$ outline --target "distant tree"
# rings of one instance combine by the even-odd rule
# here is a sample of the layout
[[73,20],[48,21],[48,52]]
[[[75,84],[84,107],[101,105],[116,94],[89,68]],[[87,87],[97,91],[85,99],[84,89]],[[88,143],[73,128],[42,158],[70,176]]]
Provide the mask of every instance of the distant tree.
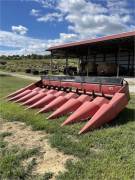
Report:
[[31,54],[32,55],[28,54],[30,55],[7,55],[9,56],[2,55],[0,56],[0,60],[14,60],[29,59],[50,59],[51,57],[51,55],[45,55]]

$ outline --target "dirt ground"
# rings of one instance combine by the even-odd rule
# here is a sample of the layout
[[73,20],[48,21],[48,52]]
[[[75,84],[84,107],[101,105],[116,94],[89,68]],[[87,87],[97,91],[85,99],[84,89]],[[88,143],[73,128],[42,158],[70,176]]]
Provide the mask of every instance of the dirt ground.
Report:
[[[11,133],[11,135],[6,137],[5,138],[4,140],[8,142],[8,146],[18,145],[16,146],[21,147],[22,147],[26,149],[37,148],[39,148],[40,153],[37,156],[33,157],[36,161],[36,164],[34,168],[32,173],[41,175],[47,172],[51,172],[54,174],[53,179],[55,179],[55,176],[60,172],[66,171],[65,166],[66,161],[69,160],[73,160],[77,159],[73,156],[71,156],[64,154],[56,149],[51,147],[48,141],[49,134],[44,133],[46,132],[40,131],[33,131],[31,127],[30,126],[26,126],[24,123],[20,122],[6,122],[0,121],[0,132],[7,132]],[[24,164],[27,165],[28,162],[32,160],[32,158],[25,160]]]

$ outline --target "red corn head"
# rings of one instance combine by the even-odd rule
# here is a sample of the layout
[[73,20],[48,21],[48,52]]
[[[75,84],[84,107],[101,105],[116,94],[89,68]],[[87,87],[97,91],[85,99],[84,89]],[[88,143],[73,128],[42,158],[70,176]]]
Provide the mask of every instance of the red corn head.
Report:
[[12,101],[17,100],[26,95],[33,91],[40,91],[42,89],[38,87],[35,88],[31,89],[33,90],[27,89],[25,90],[21,93],[19,93],[15,96],[14,96],[7,101]]
[[71,98],[77,98],[78,96],[76,93],[70,92],[68,93],[63,97],[67,98],[65,99],[68,100]]
[[112,99],[108,104],[103,104],[93,117],[88,121],[84,127],[80,130],[79,134],[84,133],[92,129],[97,128],[99,127],[105,123],[106,123],[110,121],[116,117],[120,111],[122,111],[127,104],[128,102],[128,100],[125,94],[123,93],[116,93]]
[[15,96],[20,94],[25,91],[29,89],[27,89],[23,88],[19,90],[11,94],[10,94],[4,98],[10,98],[15,97]]
[[45,93],[48,94],[55,94],[57,91],[53,89],[49,90]]
[[[39,100],[43,98],[43,97],[47,95],[50,90],[44,89],[40,89],[35,91],[38,91],[38,95],[37,93],[36,95],[31,97],[30,99],[23,101],[24,102],[20,105],[31,105],[35,103]],[[52,91],[51,89],[52,94],[54,91],[55,90]]]
[[6,98],[10,98],[15,96],[25,91],[26,90],[30,89],[31,91],[34,87],[35,89],[35,83],[33,83],[29,85],[16,91],[13,93],[12,93],[5,97]]
[[100,107],[104,104],[109,102],[109,100],[103,97],[97,97],[91,102],[87,101],[82,104],[73,114],[68,117],[66,121],[65,120],[63,124],[62,125],[62,126],[65,125],[76,122],[81,120],[85,120],[94,115]]
[[59,108],[53,113],[48,117],[48,119],[52,119],[66,114],[72,112],[73,112],[77,109],[78,109],[81,104],[82,106],[82,103],[86,101],[89,101],[93,98],[87,95],[82,95],[77,98],[76,99],[74,98],[69,99],[68,101]]
[[36,95],[31,97],[30,99],[23,101],[23,103],[19,105],[29,105],[33,104],[38,100],[39,100],[47,94],[48,90],[46,89],[39,89],[35,90],[32,90],[38,92],[38,94],[36,94]]
[[57,95],[60,94],[64,93],[61,91],[58,92],[55,90],[50,90],[46,92],[46,96],[36,102],[27,108],[25,109],[36,108],[41,108],[45,106],[45,105],[49,103],[54,99],[55,99],[54,93],[55,94]]
[[28,89],[26,90],[21,93],[20,93],[17,95],[7,100],[10,101],[14,101],[20,99],[22,97],[23,97],[33,91],[30,90]]
[[49,91],[46,89],[41,89],[37,92],[41,93],[43,92],[46,93]]
[[41,99],[46,96],[46,93],[42,92],[39,92],[38,94],[33,97],[29,99],[20,105],[31,105],[35,103]]
[[60,96],[57,95],[57,97],[55,94],[56,98],[54,100],[44,107],[39,111],[38,112],[38,113],[47,112],[53,109],[58,108],[62,105],[67,101],[68,101],[69,97],[70,98],[78,96],[74,93],[71,92],[69,93],[64,96],[60,95],[62,96],[58,95]]
[[64,96],[60,96],[56,98],[53,98],[55,99],[51,101],[53,102],[51,102],[40,110],[40,111],[37,112],[37,114],[45,112],[48,112],[54,108],[61,106],[66,100],[64,100],[66,99],[62,97]]
[[36,102],[32,105],[25,109],[36,108],[40,108],[44,107],[44,106],[52,101],[55,97],[53,94],[49,94],[47,95],[38,101]]
[[32,91],[38,91],[43,90],[39,87],[35,87],[37,88],[32,89]]
[[22,102],[26,101],[34,96],[38,94],[38,92],[36,91],[31,91],[30,93],[22,97],[15,101],[16,102]]
[[45,113],[44,108],[47,108],[46,107],[47,106],[53,102],[59,97],[61,97],[65,95],[65,92],[61,91],[59,91],[54,94],[54,98],[49,102],[48,101],[47,105],[45,105],[45,107],[44,106],[39,112],[38,110],[37,114],[41,112],[42,112],[43,109],[43,113],[44,111]]
[[64,96],[66,93],[63,91],[57,91],[54,95],[55,97]]
[[[84,133],[94,128],[98,128],[103,124],[110,121],[117,116],[117,115],[127,104],[130,97],[129,94],[128,83],[121,78],[102,78],[80,77],[75,78],[65,77],[61,78],[57,77],[48,77],[44,76],[46,77],[42,77],[40,81],[31,84],[7,96],[8,101],[21,102],[21,105],[25,105],[28,107],[25,109],[34,108],[42,108],[36,113],[47,112],[55,110],[47,119],[52,119],[63,115],[72,113],[63,123],[61,126],[72,123],[86,120],[90,119],[86,124],[80,131],[79,134]],[[70,92],[59,91],[58,86],[62,89],[70,89]],[[51,85],[53,87],[50,90]],[[78,95],[80,92],[82,95]],[[93,98],[96,96],[95,100]]]

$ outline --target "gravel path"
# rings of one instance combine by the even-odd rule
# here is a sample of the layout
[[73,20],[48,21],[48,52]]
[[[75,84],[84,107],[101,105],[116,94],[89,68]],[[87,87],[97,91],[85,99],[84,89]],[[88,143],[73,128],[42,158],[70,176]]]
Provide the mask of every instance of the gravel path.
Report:
[[0,75],[1,74],[5,75],[3,74],[7,75],[21,78],[26,79],[38,81],[36,80],[40,80],[40,77],[35,76],[37,77],[34,76],[30,76],[16,73],[8,72],[6,72],[0,71]]
[[[37,81],[40,80],[40,77],[31,76],[19,74],[15,73],[7,72],[0,71],[0,74],[4,74],[12,76],[21,78],[26,79]],[[129,89],[130,93],[135,93],[135,78],[124,78],[129,84]]]

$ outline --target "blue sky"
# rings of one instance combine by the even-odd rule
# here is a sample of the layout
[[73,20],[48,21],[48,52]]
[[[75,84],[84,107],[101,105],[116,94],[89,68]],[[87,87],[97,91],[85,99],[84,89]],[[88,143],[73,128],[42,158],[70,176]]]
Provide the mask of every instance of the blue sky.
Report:
[[81,0],[0,0],[0,54],[10,55],[15,54],[30,54],[34,53],[41,54],[46,54],[45,49],[51,46],[68,42],[81,40],[83,39],[94,38],[102,36],[135,30],[135,0]]

